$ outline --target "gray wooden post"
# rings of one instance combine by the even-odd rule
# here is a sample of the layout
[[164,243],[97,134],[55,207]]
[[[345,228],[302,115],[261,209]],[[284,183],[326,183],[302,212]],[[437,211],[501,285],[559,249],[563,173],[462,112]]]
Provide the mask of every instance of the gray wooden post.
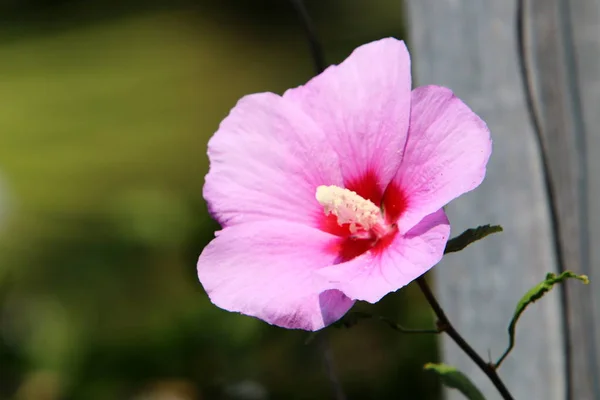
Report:
[[[600,246],[595,244],[600,236],[600,207],[597,202],[600,197],[600,157],[594,156],[594,149],[600,149],[600,14],[600,0],[571,0],[571,8],[570,12],[574,46],[572,55],[576,61],[574,74],[578,80],[578,84],[583,123],[583,127],[587,152],[585,163],[587,167],[586,181],[587,185],[587,205],[589,233],[590,255],[589,265],[592,278],[598,276],[598,267],[600,263]],[[596,315],[598,315],[600,304],[597,296],[600,296],[600,277],[592,281],[595,310]],[[595,333],[600,332],[600,318],[595,318]],[[600,344],[596,350],[600,350]]]
[[[574,373],[583,372],[580,376],[574,376],[574,388],[586,390],[578,398],[582,398],[587,393],[594,392],[590,398],[600,399],[600,247],[597,243],[600,239],[600,167],[600,158],[594,154],[595,149],[600,151],[600,0],[571,0],[569,12],[572,44],[572,54],[567,54],[574,62],[568,74],[576,82],[578,100],[575,104],[580,106],[578,133],[584,152],[581,156],[578,174],[580,184],[579,197],[581,204],[581,211],[580,237],[586,239],[581,249],[581,266],[591,279],[591,291],[570,290],[570,298],[578,296],[578,300],[573,302],[571,313],[590,319],[579,321],[581,325],[575,325],[571,328],[585,330],[585,345],[577,354],[579,358],[579,369]],[[576,339],[583,335],[573,335],[573,346],[578,346]],[[571,132],[561,132],[572,139]],[[584,302],[588,307],[577,309]]]
[[592,143],[599,133],[598,119],[599,103],[593,104],[589,101],[599,100],[600,69],[598,68],[600,43],[599,26],[600,0],[570,2],[562,1],[534,0],[529,8],[531,27],[531,64],[535,73],[534,86],[542,127],[543,144],[552,178],[552,196],[556,200],[559,240],[558,247],[563,255],[565,266],[589,275],[593,283],[591,288],[583,290],[571,285],[567,286],[566,311],[568,326],[568,356],[570,360],[571,394],[574,399],[600,399],[600,371],[598,367],[598,326],[600,314],[593,313],[598,299],[596,278],[598,270],[594,271],[592,257],[597,258],[600,253],[591,244],[598,235],[591,231],[590,219],[599,216],[590,187],[599,181],[593,176],[600,166],[594,159]]
[[[437,292],[452,321],[481,354],[491,351],[493,361],[500,355],[507,343],[506,327],[519,297],[548,272],[572,269],[591,276],[591,287],[567,286],[566,303],[561,301],[560,291],[556,291],[526,312],[517,330],[517,347],[499,371],[516,399],[564,399],[568,387],[572,399],[600,399],[598,365],[600,347],[597,334],[600,330],[600,271],[600,247],[594,244],[600,235],[600,161],[593,153],[600,145],[600,0],[531,0],[526,6],[527,46],[543,134],[543,147],[549,163],[552,193],[556,204],[556,219],[552,214],[543,175],[541,152],[528,116],[518,69],[515,22],[516,1],[452,0],[408,0],[409,29],[416,83],[449,86],[487,122],[492,132],[494,149],[486,180],[480,188],[450,205],[448,211],[455,233],[479,224],[500,223],[507,231],[449,257],[435,269]],[[490,400],[499,397],[477,368],[450,342],[443,340],[443,356],[446,362],[456,365],[473,378]],[[558,244],[553,238],[553,226],[559,227]],[[450,392],[448,397],[459,399],[460,395]]]

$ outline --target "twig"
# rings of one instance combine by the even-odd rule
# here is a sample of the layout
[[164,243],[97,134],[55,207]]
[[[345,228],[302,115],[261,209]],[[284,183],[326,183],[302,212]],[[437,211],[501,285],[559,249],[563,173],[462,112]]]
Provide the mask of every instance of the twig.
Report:
[[312,58],[314,63],[315,70],[317,75],[324,71],[326,64],[323,49],[317,35],[316,30],[305,5],[303,0],[291,0],[291,2],[295,8],[304,29],[307,41],[308,41]]
[[[315,27],[303,1],[301,0],[290,0],[295,8],[304,29],[314,64],[316,74],[323,72],[325,68],[325,61],[323,49],[316,33]],[[318,335],[317,339],[322,353],[324,365],[336,400],[347,400],[341,384],[338,378],[334,365],[332,352],[324,332],[323,334]]]
[[337,400],[346,400],[346,397],[336,371],[332,352],[326,336],[326,332],[323,332],[317,339],[321,352],[325,369],[330,382],[334,397]]
[[493,365],[485,362],[477,353],[465,340],[452,325],[439,304],[424,278],[421,276],[416,281],[420,289],[436,315],[438,320],[437,325],[450,336],[453,341],[462,349],[489,378],[501,395],[504,400],[514,400],[514,399],[498,375]]
[[360,311],[349,312],[348,316],[355,323],[363,319],[373,319],[378,320],[386,324],[394,330],[404,334],[439,334],[443,331],[439,328],[433,329],[422,329],[406,328],[394,321],[384,316],[369,313]]

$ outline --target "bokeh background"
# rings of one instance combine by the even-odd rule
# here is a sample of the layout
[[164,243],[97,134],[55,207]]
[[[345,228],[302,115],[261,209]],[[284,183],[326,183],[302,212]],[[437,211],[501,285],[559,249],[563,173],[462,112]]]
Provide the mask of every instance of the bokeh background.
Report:
[[[217,227],[207,214],[201,191],[207,167],[206,142],[240,96],[262,91],[282,92],[307,81],[314,72],[301,24],[287,0],[112,1],[108,0],[0,0],[0,399],[30,400],[91,399],[181,400],[210,399],[329,399],[333,393],[324,367],[322,350],[315,341],[305,345],[308,333],[275,328],[252,318],[225,312],[211,305],[196,278],[196,258]],[[438,359],[435,336],[403,336],[376,322],[364,322],[350,329],[327,329],[337,374],[349,399],[439,399],[441,392],[437,379],[422,370],[423,364]],[[358,45],[386,36],[404,38],[402,1],[307,0],[330,63],[340,62]],[[388,297],[370,309],[412,327],[431,327],[434,319],[417,291],[410,287]]]

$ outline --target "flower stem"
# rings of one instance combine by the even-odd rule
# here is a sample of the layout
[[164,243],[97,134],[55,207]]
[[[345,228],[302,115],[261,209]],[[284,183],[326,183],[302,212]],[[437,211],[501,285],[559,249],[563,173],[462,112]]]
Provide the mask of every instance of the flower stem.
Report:
[[296,10],[302,24],[309,45],[312,58],[314,63],[314,67],[317,75],[323,72],[326,66],[324,54],[322,46],[318,38],[315,27],[309,13],[308,12],[303,0],[290,0]]
[[[384,316],[383,316],[362,311],[350,311],[344,318],[344,319],[348,318],[349,319],[348,323],[352,325],[357,323],[361,320],[368,319],[373,319],[378,320],[384,323],[394,330],[404,334],[439,334],[443,332],[439,328],[431,329],[424,329],[406,328],[398,323]],[[344,326],[349,326],[351,325],[346,325],[343,323]],[[345,320],[340,320],[343,322]]]
[[331,387],[335,400],[345,400],[347,399],[336,371],[334,363],[332,351],[327,338],[325,331],[324,334],[320,335],[317,339],[323,358],[324,365]]
[[420,289],[436,315],[438,320],[437,325],[441,330],[447,333],[450,337],[475,363],[488,377],[501,395],[504,400],[514,400],[514,399],[502,381],[496,371],[494,365],[490,363],[486,363],[458,332],[452,325],[434,295],[423,276],[416,279],[416,281]]

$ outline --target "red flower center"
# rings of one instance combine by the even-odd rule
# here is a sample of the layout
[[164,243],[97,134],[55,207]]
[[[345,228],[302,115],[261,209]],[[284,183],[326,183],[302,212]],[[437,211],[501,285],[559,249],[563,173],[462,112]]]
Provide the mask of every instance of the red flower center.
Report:
[[380,253],[392,242],[398,231],[397,221],[406,208],[406,199],[403,193],[396,184],[390,183],[383,193],[378,186],[376,176],[373,172],[369,171],[359,179],[345,183],[345,188],[327,187],[323,186],[319,188],[317,195],[319,202],[324,205],[324,213],[320,223],[320,229],[339,237],[331,245],[330,250],[338,255],[338,262],[348,261],[368,251]]

